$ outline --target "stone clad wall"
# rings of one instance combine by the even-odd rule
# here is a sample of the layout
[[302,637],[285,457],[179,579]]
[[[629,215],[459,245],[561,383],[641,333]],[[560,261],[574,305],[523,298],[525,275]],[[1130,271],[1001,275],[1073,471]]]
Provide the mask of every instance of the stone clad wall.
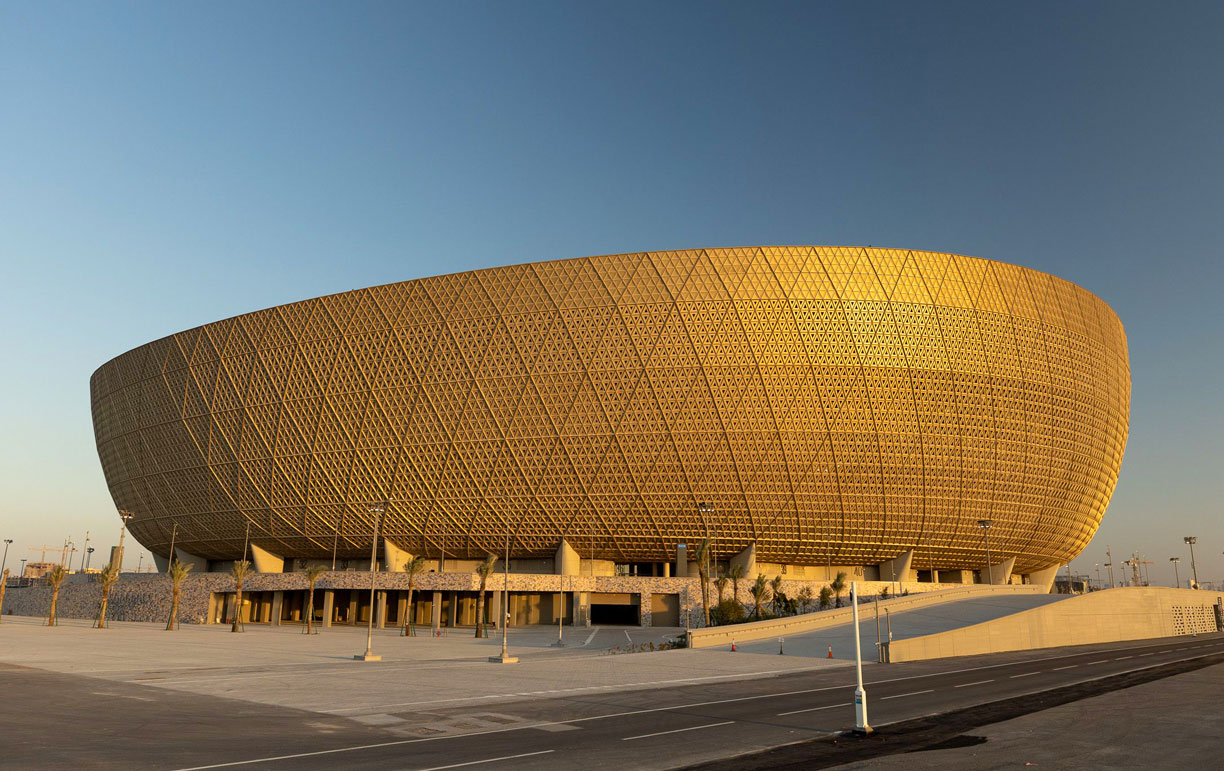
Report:
[[[651,626],[651,594],[678,594],[681,602],[681,625],[687,611],[691,626],[702,627],[701,595],[698,578],[622,576],[560,576],[553,574],[509,574],[509,590],[520,592],[570,592],[630,593],[640,595],[642,626]],[[164,574],[125,573],[111,591],[107,618],[114,621],[165,622],[170,611],[170,579]],[[190,575],[182,583],[179,614],[180,623],[205,623],[211,594],[234,591],[234,579],[227,572]],[[95,619],[101,596],[99,585],[81,576],[74,576],[61,587],[57,613],[63,618]],[[41,581],[33,586],[9,589],[4,604],[3,613],[25,616],[45,616],[49,609],[51,589]],[[477,591],[480,579],[473,573],[433,573],[417,576],[415,589],[429,591]],[[244,582],[244,592],[305,590],[308,584],[302,573],[255,574]],[[341,571],[325,573],[319,577],[315,589],[369,589],[370,574],[365,572]],[[407,590],[409,578],[405,573],[376,573],[376,587],[381,590]],[[783,591],[794,598],[804,585],[811,586],[815,595],[827,583],[823,581],[786,580]],[[860,582],[862,596],[873,596],[886,587],[895,591],[897,582]],[[916,593],[960,585],[902,582],[899,587]],[[750,610],[752,602],[749,590],[753,582],[746,578],[739,581],[739,600]],[[499,573],[488,578],[488,591],[501,591],[504,577]],[[710,596],[711,607],[718,602],[717,592],[711,581]],[[848,602],[848,588],[841,601]],[[726,597],[733,592],[729,583]]]

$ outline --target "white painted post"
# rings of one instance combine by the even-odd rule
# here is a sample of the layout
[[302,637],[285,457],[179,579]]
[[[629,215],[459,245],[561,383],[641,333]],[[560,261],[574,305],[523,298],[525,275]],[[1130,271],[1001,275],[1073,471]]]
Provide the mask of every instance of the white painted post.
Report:
[[856,668],[857,686],[854,696],[856,718],[856,731],[869,734],[872,730],[868,722],[868,716],[865,690],[863,686],[861,649],[857,595],[857,582],[851,581],[851,598],[853,613],[854,637]]

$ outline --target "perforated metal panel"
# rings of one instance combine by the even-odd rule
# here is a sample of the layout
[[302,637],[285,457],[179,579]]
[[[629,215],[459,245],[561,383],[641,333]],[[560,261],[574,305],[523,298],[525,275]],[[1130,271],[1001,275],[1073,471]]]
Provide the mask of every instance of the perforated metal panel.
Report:
[[[842,247],[770,247],[613,255],[497,268],[374,287],[263,310],[179,333],[121,355],[96,371],[91,384],[98,451],[116,506],[136,512],[130,530],[143,545],[165,553],[175,521],[181,548],[214,559],[236,558],[249,520],[253,542],[286,557],[327,557],[338,529],[340,556],[359,557],[369,548],[370,502],[390,498],[388,535],[408,552],[473,557],[500,550],[509,530],[517,556],[550,556],[564,537],[586,558],[657,562],[674,556],[675,546],[716,531],[721,556],[756,543],[758,560],[802,564],[873,564],[915,548],[915,568],[964,568],[982,562],[981,518],[992,518],[991,549],[1015,557],[1018,573],[1066,561],[1083,549],[1100,523],[1116,482],[1127,435],[1130,384],[1125,336],[1119,320],[1103,301],[1069,282],[1021,267],[950,254]],[[704,522],[697,502],[715,506]]]

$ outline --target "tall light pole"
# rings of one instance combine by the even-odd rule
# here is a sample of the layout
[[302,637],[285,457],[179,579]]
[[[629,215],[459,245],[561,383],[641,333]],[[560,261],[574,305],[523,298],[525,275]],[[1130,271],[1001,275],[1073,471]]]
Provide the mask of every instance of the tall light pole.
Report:
[[1197,541],[1197,537],[1185,537],[1184,542],[1189,545],[1191,557],[1193,578],[1194,584],[1193,588],[1197,589],[1199,584],[1197,576],[1197,571],[1193,548]]
[[508,645],[508,621],[509,617],[508,586],[509,548],[510,538],[509,531],[507,533],[505,543],[503,582],[503,598],[501,611],[502,615],[501,622],[502,629],[501,652],[499,656],[488,656],[488,662],[503,664],[517,663],[519,658],[509,656],[507,651]]
[[7,553],[9,546],[13,541],[13,539],[4,539],[5,548],[4,549],[3,560],[0,560],[0,574],[4,573],[3,572],[3,568],[6,563],[7,559]]
[[366,652],[362,655],[354,655],[355,659],[365,661],[381,661],[381,656],[372,654],[372,633],[375,610],[375,588],[377,545],[382,519],[387,507],[387,502],[380,502],[369,507],[369,511],[374,517],[374,523],[370,563],[370,595]]
[[1095,565],[1095,571],[1097,576],[1098,582],[1098,590],[1104,587],[1101,581],[1100,565],[1099,563]]
[[1173,564],[1175,572],[1175,587],[1180,589],[1180,581],[1179,577],[1178,564],[1180,561],[1180,557],[1170,557],[1169,560]]
[[988,536],[988,531],[994,523],[989,519],[983,519],[977,521],[978,526],[983,530],[986,559],[987,584],[993,584],[993,573],[990,558],[990,554]]
[[1112,567],[1113,567],[1111,551],[1110,552],[1111,547],[1107,545],[1106,556],[1107,554],[1107,561],[1105,564],[1109,571],[1110,583],[1110,587],[1111,589],[1115,587]]
[[118,566],[120,573],[122,569],[124,554],[124,540],[128,524],[134,515],[131,511],[125,510],[120,510],[120,514],[122,522],[121,529],[121,536],[119,545],[117,550]]
[[172,532],[168,562],[168,571],[170,566],[172,566],[175,561],[175,547],[177,531],[177,523],[173,523]]
[[88,571],[92,555],[96,548],[91,546],[86,548],[86,558],[84,568],[85,571]]
[[863,686],[861,646],[859,626],[859,616],[857,596],[857,581],[851,581],[851,599],[853,614],[854,639],[857,685],[854,695],[854,699],[856,718],[856,731],[863,733],[869,733],[873,730],[869,725],[865,690]]

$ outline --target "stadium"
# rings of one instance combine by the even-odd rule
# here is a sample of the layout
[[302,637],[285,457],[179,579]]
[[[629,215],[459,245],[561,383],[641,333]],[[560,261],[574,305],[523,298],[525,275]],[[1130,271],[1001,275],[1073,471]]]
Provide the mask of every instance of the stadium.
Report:
[[568,259],[478,270],[361,289],[256,311],[158,339],[107,362],[91,378],[91,398],[98,453],[116,509],[130,513],[129,533],[162,560],[171,554],[215,571],[251,553],[259,570],[287,572],[320,561],[369,568],[372,542],[382,567],[397,571],[407,555],[423,555],[444,568],[508,551],[514,572],[652,576],[683,575],[695,544],[709,537],[718,563],[756,562],[795,576],[823,576],[845,567],[866,578],[980,581],[983,563],[1006,564],[1004,579],[1019,582],[1068,562],[1086,546],[1102,520],[1116,483],[1127,438],[1130,384],[1125,334],[1116,314],[1094,294],[1052,275],[1000,262],[943,253],[871,248],[799,246],[651,252]]

